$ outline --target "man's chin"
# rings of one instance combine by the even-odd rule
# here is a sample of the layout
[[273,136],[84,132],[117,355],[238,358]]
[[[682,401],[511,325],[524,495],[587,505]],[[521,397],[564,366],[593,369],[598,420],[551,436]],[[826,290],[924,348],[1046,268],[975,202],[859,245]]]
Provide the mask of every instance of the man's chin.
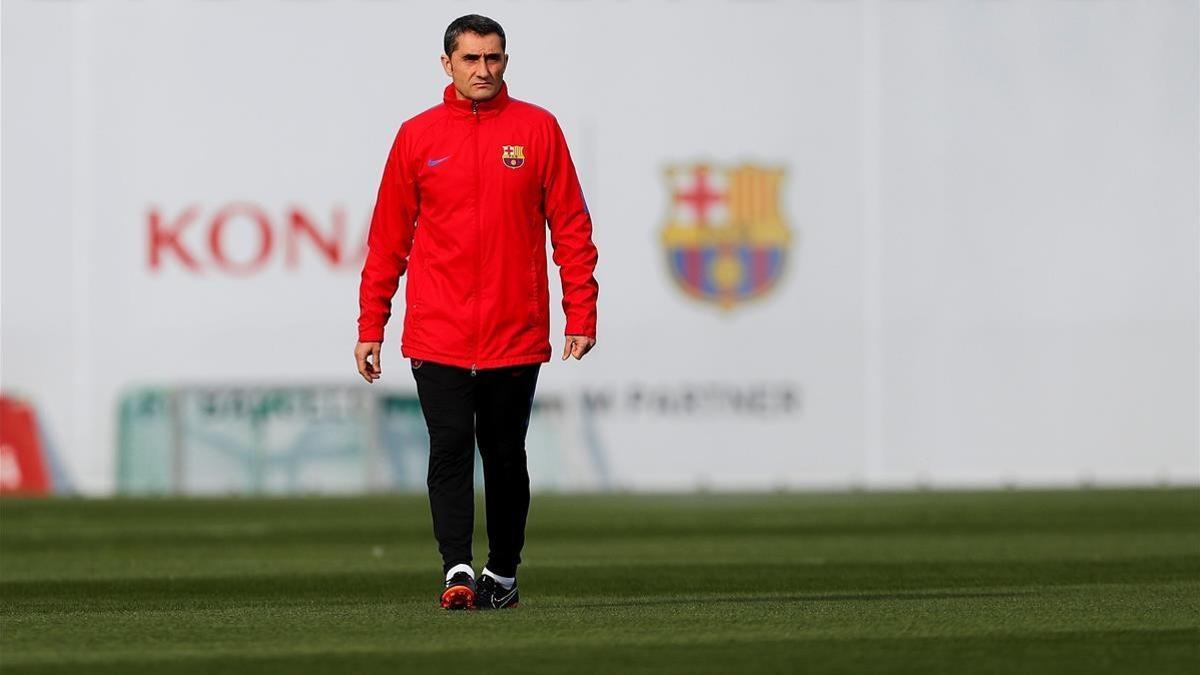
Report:
[[471,86],[465,95],[469,99],[475,101],[485,101],[495,96],[499,92],[499,87],[490,86]]

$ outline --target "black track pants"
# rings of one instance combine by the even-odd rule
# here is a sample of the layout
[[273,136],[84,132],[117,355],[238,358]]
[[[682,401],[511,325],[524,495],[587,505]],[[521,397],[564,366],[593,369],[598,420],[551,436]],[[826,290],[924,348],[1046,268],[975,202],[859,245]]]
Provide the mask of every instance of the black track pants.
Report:
[[471,562],[474,515],[473,475],[476,440],[483,463],[487,533],[489,542],[488,569],[502,576],[515,576],[523,544],[530,497],[525,442],[540,363],[477,371],[416,359],[410,363],[430,437],[430,452],[427,482],[434,531],[446,571],[455,564]]

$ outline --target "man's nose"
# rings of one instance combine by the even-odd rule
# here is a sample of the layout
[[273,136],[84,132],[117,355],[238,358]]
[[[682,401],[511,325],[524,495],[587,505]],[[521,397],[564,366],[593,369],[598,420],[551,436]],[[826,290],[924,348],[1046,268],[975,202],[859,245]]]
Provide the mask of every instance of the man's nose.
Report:
[[476,65],[474,75],[483,79],[490,79],[490,73],[485,59],[480,59]]

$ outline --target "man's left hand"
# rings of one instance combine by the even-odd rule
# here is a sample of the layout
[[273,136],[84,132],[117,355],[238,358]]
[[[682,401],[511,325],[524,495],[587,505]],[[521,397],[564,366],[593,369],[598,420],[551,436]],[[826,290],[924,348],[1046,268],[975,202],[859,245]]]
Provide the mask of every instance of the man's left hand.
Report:
[[566,360],[569,356],[574,356],[577,360],[582,359],[585,354],[589,352],[596,342],[593,338],[581,335],[567,335],[562,356],[562,360]]

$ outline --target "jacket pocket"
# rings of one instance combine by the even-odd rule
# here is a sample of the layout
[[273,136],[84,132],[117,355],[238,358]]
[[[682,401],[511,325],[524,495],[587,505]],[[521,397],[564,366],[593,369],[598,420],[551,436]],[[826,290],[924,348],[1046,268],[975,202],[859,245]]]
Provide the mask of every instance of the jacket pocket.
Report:
[[422,307],[422,299],[420,295],[420,285],[417,280],[420,275],[414,275],[411,266],[407,274],[407,282],[405,294],[406,299],[405,320],[405,326],[410,327],[414,325],[418,319],[420,315]]
[[529,268],[529,281],[528,285],[529,305],[529,319],[530,323],[533,328],[539,328],[544,319],[543,316],[544,309],[541,305],[540,300],[540,290],[539,269],[538,262],[536,258],[531,257]]

